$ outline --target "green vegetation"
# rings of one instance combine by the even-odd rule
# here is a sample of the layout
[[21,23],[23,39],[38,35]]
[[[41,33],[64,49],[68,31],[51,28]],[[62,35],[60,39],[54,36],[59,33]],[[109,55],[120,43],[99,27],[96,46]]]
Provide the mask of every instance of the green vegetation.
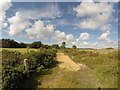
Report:
[[66,48],[65,45],[66,47],[66,42],[62,42],[62,46],[61,44],[60,49],[65,49]]
[[52,47],[50,48],[59,49],[59,45],[55,44],[54,44],[50,46]]
[[97,75],[98,80],[101,84],[101,87],[104,88],[117,88],[118,86],[118,51],[116,50],[88,50],[72,49],[64,49],[64,53],[70,56],[69,57],[74,60],[74,62],[78,63],[82,63],[86,65],[90,68],[91,68],[92,72],[91,73],[95,74],[96,77]]
[[43,69],[46,68],[52,67],[56,62],[54,58],[56,55],[56,50],[50,49],[51,50],[47,49],[41,49],[37,51],[30,51],[23,54],[18,51],[14,51],[2,50],[2,80],[3,80],[2,84],[2,88],[6,90],[13,88],[17,88],[21,87],[23,82],[24,82],[25,79],[30,78],[27,75],[26,71],[24,69],[24,63],[23,65],[24,59],[28,59],[29,64],[28,66],[30,67],[28,67],[30,71],[38,71],[38,72]]
[[51,45],[46,45],[44,44],[40,41],[35,41],[31,43],[22,43],[24,42],[19,43],[14,40],[8,39],[0,39],[1,45],[0,43],[0,48],[33,48],[38,49],[39,48],[52,49],[52,48],[59,49],[59,45],[55,44],[54,44],[50,46]]
[[29,48],[0,48],[0,50],[5,50],[14,51],[18,51],[22,53],[23,54],[27,52],[34,51],[39,51],[39,49]]
[[[37,41],[32,43],[27,44],[20,42],[22,43],[17,43],[16,41],[8,39],[1,39],[3,40],[2,44],[4,48],[0,48],[2,55],[2,78],[3,82],[2,84],[2,88],[6,90],[13,88],[64,88],[99,88],[97,87],[106,88],[117,88],[118,86],[118,51],[114,49],[110,48],[102,49],[99,50],[95,49],[79,49],[74,45],[73,44],[72,48],[66,48],[66,42],[62,42],[62,44],[60,47],[56,44],[50,45],[41,44],[43,43],[41,41]],[[79,65],[82,64],[88,66],[78,71],[69,71],[62,69],[57,66],[56,65],[56,61],[55,59],[56,55],[58,49],[60,51],[58,52],[63,52],[67,55],[75,62]],[[27,59],[29,63],[29,76],[28,74],[25,70],[24,63],[24,59]]]
[[76,45],[73,45],[72,48],[75,49],[77,48]]

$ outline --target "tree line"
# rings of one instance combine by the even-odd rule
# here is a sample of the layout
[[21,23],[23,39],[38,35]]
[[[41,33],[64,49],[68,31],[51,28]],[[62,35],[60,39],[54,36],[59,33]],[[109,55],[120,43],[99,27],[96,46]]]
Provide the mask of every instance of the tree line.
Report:
[[[51,49],[51,48],[58,49],[65,49],[66,47],[66,42],[62,42],[61,46],[60,46],[57,44],[48,45],[44,44],[40,41],[35,41],[31,43],[27,44],[28,43],[22,43],[24,42],[19,43],[12,39],[0,39],[0,44],[1,42],[0,47],[1,48],[36,48],[36,49],[40,48]],[[74,45],[71,47],[75,49],[78,48]]]

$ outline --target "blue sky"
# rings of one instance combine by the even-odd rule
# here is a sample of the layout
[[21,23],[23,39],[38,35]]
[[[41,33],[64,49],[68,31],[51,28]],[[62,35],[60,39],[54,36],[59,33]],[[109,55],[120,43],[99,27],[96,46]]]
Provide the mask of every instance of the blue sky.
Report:
[[56,3],[50,2],[52,3],[42,2],[7,2],[8,3],[4,2],[5,3],[1,4],[3,8],[2,7],[1,24],[0,28],[2,31],[2,37],[0,38],[7,38],[14,39],[19,42],[23,42],[28,43],[39,40],[46,44],[52,44],[56,43],[60,45],[62,44],[60,43],[64,41],[66,42],[68,47],[72,47],[70,46],[75,45],[78,47],[82,48],[103,48],[110,47],[117,48],[118,32],[118,3],[113,3],[115,2],[109,3],[105,2],[107,3],[99,2],[100,3],[91,2],[87,3],[83,2],[79,3],[80,2],[60,2]]

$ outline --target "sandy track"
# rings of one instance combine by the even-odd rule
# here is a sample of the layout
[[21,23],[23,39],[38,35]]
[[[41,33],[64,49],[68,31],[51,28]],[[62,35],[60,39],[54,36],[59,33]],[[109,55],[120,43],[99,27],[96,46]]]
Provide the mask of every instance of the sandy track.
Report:
[[78,65],[74,62],[67,56],[63,53],[57,53],[57,60],[59,63],[59,67],[63,69],[65,69],[71,71],[77,71],[81,69],[79,65]]

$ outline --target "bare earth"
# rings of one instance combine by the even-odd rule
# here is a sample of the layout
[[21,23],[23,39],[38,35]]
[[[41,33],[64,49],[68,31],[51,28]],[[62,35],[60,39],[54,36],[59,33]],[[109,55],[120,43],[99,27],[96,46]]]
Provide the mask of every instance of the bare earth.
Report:
[[81,69],[79,65],[78,65],[69,58],[68,56],[64,55],[64,53],[57,53],[57,60],[59,63],[59,67],[66,70],[73,71],[77,71]]

